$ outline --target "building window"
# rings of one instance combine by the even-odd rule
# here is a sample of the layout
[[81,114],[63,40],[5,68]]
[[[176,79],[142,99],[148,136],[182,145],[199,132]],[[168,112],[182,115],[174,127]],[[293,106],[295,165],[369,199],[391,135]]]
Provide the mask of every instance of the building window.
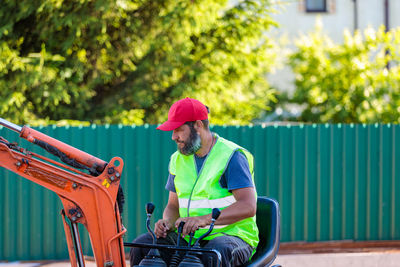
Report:
[[305,8],[306,12],[327,12],[327,0],[305,0]]

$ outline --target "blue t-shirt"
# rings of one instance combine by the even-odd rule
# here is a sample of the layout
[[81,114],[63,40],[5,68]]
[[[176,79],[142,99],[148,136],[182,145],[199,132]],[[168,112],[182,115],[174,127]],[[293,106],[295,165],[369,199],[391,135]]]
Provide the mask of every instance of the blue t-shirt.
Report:
[[[225,171],[221,177],[219,182],[222,188],[226,188],[230,191],[237,189],[249,187],[254,187],[251,176],[247,159],[240,151],[235,151],[229,162],[227,167]],[[175,175],[169,174],[169,176],[165,188],[168,190],[176,193],[174,182]],[[198,173],[201,169],[207,156],[200,157],[194,156],[197,167],[197,171]]]

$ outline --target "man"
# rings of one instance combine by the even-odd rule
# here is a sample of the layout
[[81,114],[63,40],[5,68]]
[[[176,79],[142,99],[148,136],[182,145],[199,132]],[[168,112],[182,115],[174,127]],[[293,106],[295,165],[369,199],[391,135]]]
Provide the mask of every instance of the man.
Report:
[[[253,177],[253,157],[247,150],[209,131],[208,108],[196,99],[186,98],[176,102],[171,106],[168,116],[168,120],[156,129],[166,131],[172,131],[172,140],[176,142],[178,150],[171,157],[169,165],[169,175],[166,187],[169,192],[169,197],[167,205],[163,213],[163,218],[155,223],[155,233],[160,244],[176,244],[177,237],[176,230],[181,221],[185,222],[182,233],[185,238],[181,243],[187,244],[189,234],[195,232],[196,239],[206,232],[211,222],[211,208],[219,208],[221,213],[215,224],[213,232],[201,243],[201,247],[218,250],[222,256],[222,266],[238,266],[249,260],[258,244],[258,231],[255,220],[256,208],[256,194]],[[131,266],[137,265],[146,254],[148,250],[133,248],[130,253],[131,259]],[[151,243],[151,235],[143,234],[133,242],[146,243]],[[161,256],[169,264],[172,253],[161,252]],[[206,267],[209,261],[204,254],[202,260]]]

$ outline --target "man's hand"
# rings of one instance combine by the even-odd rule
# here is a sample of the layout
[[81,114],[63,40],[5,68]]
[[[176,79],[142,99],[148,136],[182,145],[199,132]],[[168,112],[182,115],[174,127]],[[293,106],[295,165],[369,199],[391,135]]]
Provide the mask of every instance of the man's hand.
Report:
[[[256,202],[255,191],[253,187],[246,188],[236,189],[232,191],[235,198],[236,202],[222,210],[220,215],[215,223],[217,225],[228,225],[252,216],[256,215]],[[201,216],[193,217],[186,217],[178,218],[175,223],[175,227],[178,227],[181,221],[184,221],[185,223],[182,233],[184,236],[189,234],[191,232],[195,232],[198,228],[202,227],[206,227],[211,224],[211,214]]]
[[168,202],[166,207],[164,210],[163,214],[163,218],[156,222],[154,230],[157,238],[161,238],[160,237],[164,238],[166,237],[168,232],[174,230],[173,224],[179,217],[179,204],[177,194],[173,192],[170,192]]
[[211,220],[211,214],[207,215],[194,217],[185,217],[177,219],[175,223],[175,227],[177,228],[182,220],[183,221],[185,222],[182,233],[183,237],[187,235],[192,232],[194,233],[197,230],[201,227],[205,227],[210,224]]
[[173,225],[168,221],[163,219],[159,219],[155,224],[155,228],[154,231],[157,238],[161,238],[159,237],[165,238],[170,230],[173,230]]

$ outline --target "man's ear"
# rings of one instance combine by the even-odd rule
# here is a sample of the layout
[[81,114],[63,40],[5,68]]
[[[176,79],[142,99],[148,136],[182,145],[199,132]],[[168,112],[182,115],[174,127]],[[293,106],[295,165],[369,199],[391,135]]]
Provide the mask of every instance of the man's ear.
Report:
[[196,120],[194,126],[195,130],[198,131],[203,128],[203,124],[201,120]]

